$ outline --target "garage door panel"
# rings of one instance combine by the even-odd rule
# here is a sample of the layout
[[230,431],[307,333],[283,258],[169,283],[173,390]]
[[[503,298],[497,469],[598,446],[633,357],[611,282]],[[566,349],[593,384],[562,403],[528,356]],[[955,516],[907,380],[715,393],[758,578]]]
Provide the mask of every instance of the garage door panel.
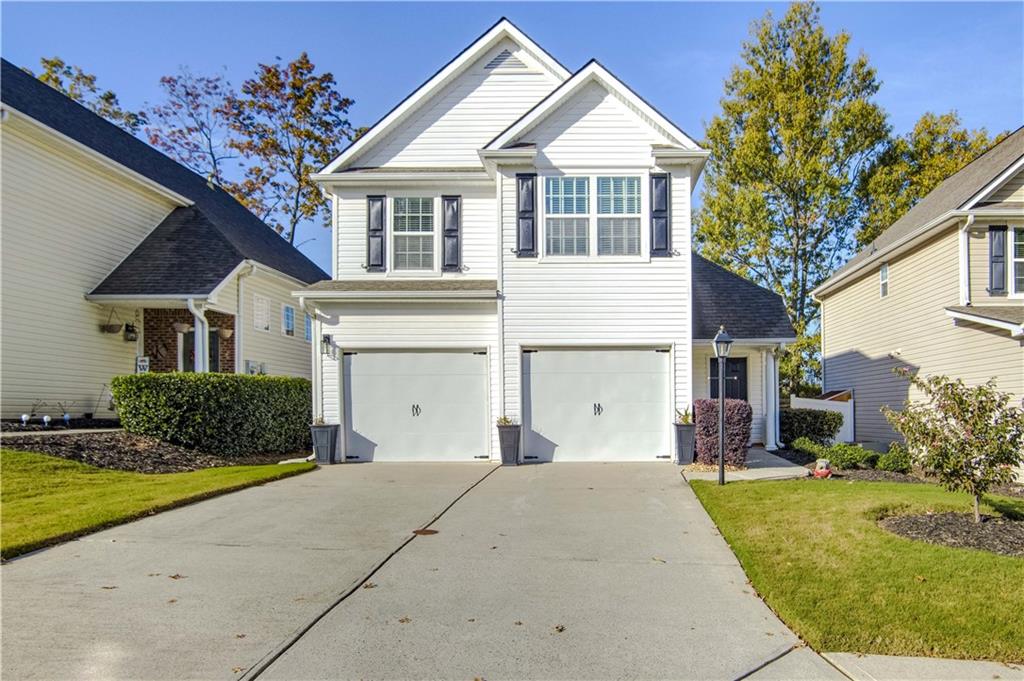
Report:
[[668,354],[644,349],[542,350],[525,354],[523,363],[525,454],[538,460],[598,460],[613,461],[636,460],[651,461],[669,455],[669,397]]
[[487,455],[487,431],[486,356],[465,352],[361,352],[346,355],[343,367],[346,417],[346,455],[360,461],[469,461]]

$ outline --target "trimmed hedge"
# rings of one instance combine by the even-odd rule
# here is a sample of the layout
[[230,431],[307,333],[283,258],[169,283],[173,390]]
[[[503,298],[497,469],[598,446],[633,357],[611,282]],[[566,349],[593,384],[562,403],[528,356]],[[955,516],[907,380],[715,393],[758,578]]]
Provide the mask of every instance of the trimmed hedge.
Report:
[[840,443],[829,446],[820,444],[806,437],[798,438],[790,445],[791,449],[802,452],[817,459],[828,459],[833,469],[874,468],[879,460],[879,453],[856,444]]
[[311,385],[307,379],[293,377],[181,372],[173,373],[151,373],[117,376],[111,381],[111,389],[122,425],[127,432],[154,437],[167,442],[218,455],[241,455],[297,452],[310,449]]
[[824,445],[832,441],[838,433],[843,423],[843,416],[840,412],[800,408],[792,408],[780,410],[780,437],[783,443],[791,444],[801,437],[807,438],[816,443]]
[[[752,409],[747,401],[736,399],[725,399],[725,464],[737,466],[745,466],[747,449],[750,439],[752,419]],[[705,464],[717,464],[719,448],[718,439],[718,400],[702,399],[694,401],[695,444],[697,462]]]

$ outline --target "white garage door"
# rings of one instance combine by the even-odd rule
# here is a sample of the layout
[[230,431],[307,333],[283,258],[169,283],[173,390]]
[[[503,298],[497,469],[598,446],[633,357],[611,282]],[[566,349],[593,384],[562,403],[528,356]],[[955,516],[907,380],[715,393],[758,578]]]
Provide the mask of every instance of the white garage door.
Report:
[[670,455],[669,371],[669,354],[652,349],[592,350],[541,350],[524,353],[523,364],[525,456],[532,461],[653,461]]
[[487,432],[486,355],[469,352],[403,352],[359,352],[345,355],[343,364],[346,437],[346,459],[352,461],[469,461],[487,457]]

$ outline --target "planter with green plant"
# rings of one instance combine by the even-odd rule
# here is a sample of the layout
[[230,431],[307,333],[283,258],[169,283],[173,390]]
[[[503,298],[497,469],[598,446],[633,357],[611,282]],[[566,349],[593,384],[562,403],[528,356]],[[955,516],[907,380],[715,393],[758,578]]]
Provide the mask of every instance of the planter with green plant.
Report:
[[519,451],[521,435],[521,425],[516,423],[510,418],[506,416],[502,416],[496,420],[499,433],[499,439],[502,465],[514,466],[519,464]]
[[338,433],[340,428],[339,424],[326,424],[322,417],[317,417],[310,428],[315,457],[318,464],[323,465],[338,463]]
[[694,446],[695,428],[691,409],[680,410],[676,409],[676,419],[674,424],[676,440],[676,452],[675,463],[679,465],[691,464],[694,460]]

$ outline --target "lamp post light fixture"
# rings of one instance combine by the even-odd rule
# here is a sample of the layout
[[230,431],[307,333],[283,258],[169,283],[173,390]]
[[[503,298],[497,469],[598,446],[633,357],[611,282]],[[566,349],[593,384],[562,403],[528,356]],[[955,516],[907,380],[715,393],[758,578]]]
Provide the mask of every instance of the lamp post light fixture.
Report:
[[720,327],[712,342],[717,363],[718,375],[718,410],[719,414],[718,423],[718,442],[719,446],[718,465],[718,485],[725,485],[725,470],[724,466],[725,456],[725,445],[724,441],[725,433],[725,364],[731,349],[733,340],[725,330],[724,325]]

